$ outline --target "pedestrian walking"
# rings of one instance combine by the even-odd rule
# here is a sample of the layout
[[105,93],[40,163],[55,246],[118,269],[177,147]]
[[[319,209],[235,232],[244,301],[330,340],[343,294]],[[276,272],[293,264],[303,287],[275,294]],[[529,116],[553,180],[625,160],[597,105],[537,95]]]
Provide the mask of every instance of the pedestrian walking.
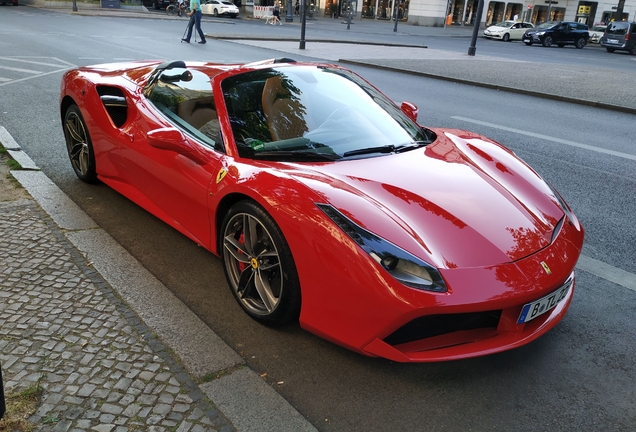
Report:
[[296,0],[295,4],[294,9],[296,15],[299,15],[299,9],[300,3],[299,5],[299,0]]
[[282,26],[282,22],[280,19],[280,5],[281,5],[279,0],[276,0],[274,6],[273,15],[274,17],[272,21],[272,25],[276,25],[277,23]]
[[201,23],[202,13],[200,4],[200,0],[190,0],[190,7],[191,11],[187,14],[190,18],[187,35],[186,37],[182,39],[183,42],[190,43],[193,27],[196,26],[196,30],[198,33],[201,40],[197,43],[201,44],[205,44],[206,42],[205,36],[201,28]]

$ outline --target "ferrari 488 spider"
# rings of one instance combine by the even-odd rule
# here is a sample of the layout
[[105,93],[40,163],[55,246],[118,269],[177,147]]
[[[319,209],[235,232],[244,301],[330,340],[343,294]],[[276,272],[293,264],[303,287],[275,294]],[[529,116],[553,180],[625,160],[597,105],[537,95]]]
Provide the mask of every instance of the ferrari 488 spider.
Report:
[[82,181],[105,183],[221,258],[230,290],[246,313],[262,323],[276,324],[298,319],[305,329],[362,354],[406,362],[440,361],[484,355],[521,346],[544,334],[563,318],[574,294],[574,268],[581,251],[584,234],[582,226],[559,194],[511,151],[485,137],[467,131],[421,127],[417,122],[417,108],[408,101],[398,106],[357,74],[336,65],[297,63],[287,58],[240,65],[152,61],[97,65],[68,71],[61,82],[60,109],[68,153],[75,173]]

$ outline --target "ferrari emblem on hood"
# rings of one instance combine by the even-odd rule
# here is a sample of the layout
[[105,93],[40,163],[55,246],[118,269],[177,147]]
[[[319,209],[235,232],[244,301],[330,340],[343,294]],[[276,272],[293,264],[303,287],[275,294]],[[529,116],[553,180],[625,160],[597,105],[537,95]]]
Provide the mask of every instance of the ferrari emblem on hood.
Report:
[[543,261],[542,260],[541,265],[542,267],[546,273],[546,274],[550,275],[551,274],[551,270],[547,264]]

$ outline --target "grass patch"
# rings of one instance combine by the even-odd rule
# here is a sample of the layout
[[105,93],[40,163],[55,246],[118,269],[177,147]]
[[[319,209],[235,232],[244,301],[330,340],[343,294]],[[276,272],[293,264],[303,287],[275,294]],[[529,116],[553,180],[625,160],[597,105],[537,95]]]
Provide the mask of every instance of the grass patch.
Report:
[[0,431],[15,432],[30,432],[34,430],[36,425],[29,422],[27,418],[34,413],[39,403],[44,390],[40,384],[42,377],[37,382],[26,388],[18,392],[12,392],[6,396],[6,412],[4,417],[0,422]]
[[21,165],[18,162],[11,158],[8,158],[6,162],[7,165],[13,170],[18,170],[22,169]]

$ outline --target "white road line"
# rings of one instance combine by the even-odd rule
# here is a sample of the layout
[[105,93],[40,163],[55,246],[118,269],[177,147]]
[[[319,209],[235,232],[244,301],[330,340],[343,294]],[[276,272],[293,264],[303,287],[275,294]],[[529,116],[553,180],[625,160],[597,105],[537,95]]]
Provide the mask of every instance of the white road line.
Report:
[[102,57],[96,58],[98,57],[78,57],[78,59],[83,60],[104,60],[106,59]]
[[71,68],[64,68],[57,70],[48,72],[39,74],[40,75],[30,77],[26,77],[19,79],[18,79],[3,83],[0,83],[0,86],[9,85],[19,82],[25,81],[30,79],[37,78],[48,75],[56,73],[65,71]]
[[[71,65],[70,63],[60,60],[56,58],[47,57],[45,58],[50,59],[57,60],[64,64],[56,64],[36,61],[34,60],[28,60],[23,57],[4,57],[0,56],[0,60],[19,62],[40,65],[45,66],[58,67],[66,65]],[[40,57],[34,57],[37,58],[42,58]]]
[[636,275],[587,256],[581,255],[577,264],[577,268],[585,271],[636,292]]
[[12,81],[12,79],[0,77],[0,82],[5,82]]
[[499,125],[459,116],[451,116],[451,118],[475,124],[481,125],[511,132],[532,137],[567,145],[593,151],[623,158],[636,161],[636,155],[633,155],[597,147],[589,145],[540,134]]
[[0,66],[0,69],[8,70],[23,73],[25,73],[37,75],[41,74],[42,72],[33,70],[16,68],[5,66]]

